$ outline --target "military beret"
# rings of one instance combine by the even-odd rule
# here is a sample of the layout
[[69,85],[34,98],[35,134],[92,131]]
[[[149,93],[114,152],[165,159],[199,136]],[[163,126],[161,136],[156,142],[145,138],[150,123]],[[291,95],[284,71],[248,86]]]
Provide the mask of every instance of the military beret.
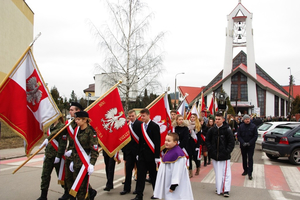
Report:
[[80,109],[80,110],[84,110],[83,109],[82,105],[76,102],[72,102],[71,101],[70,106],[74,106]]
[[80,111],[75,113],[75,117],[85,117],[89,118],[89,114],[85,111]]

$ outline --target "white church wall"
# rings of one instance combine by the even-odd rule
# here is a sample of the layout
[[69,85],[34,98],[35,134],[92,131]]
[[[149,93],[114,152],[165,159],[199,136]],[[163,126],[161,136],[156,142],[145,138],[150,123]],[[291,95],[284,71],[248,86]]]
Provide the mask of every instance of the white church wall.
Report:
[[266,116],[274,116],[274,94],[273,94],[268,91],[266,91]]
[[254,105],[254,108],[258,107],[257,100],[256,84],[254,81],[248,78],[247,77],[248,93],[248,101],[250,105]]
[[227,79],[223,84],[223,89],[229,97],[230,99],[231,89],[231,78]]

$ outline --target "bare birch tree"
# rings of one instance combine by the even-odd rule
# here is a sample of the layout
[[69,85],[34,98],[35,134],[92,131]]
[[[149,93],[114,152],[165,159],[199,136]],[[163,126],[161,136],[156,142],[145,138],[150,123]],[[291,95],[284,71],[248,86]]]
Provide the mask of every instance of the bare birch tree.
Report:
[[107,23],[101,31],[93,24],[91,24],[96,36],[100,41],[100,46],[105,56],[103,65],[98,65],[101,71],[107,75],[107,84],[114,85],[119,80],[123,80],[123,84],[119,87],[119,90],[125,98],[125,110],[127,112],[131,94],[135,100],[136,95],[141,95],[145,88],[152,90],[160,85],[157,80],[157,78],[163,69],[162,62],[162,54],[157,52],[158,43],[163,39],[164,31],[155,36],[153,40],[146,41],[145,36],[149,26],[149,22],[153,16],[154,13],[144,14],[145,4],[138,0],[122,0],[117,3],[111,3],[111,1],[106,0],[113,24],[110,27]]

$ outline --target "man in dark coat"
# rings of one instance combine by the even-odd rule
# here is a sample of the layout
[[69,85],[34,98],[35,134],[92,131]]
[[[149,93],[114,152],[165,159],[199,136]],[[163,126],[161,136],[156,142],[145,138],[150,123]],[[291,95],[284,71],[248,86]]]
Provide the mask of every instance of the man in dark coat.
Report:
[[[137,195],[133,200],[143,200],[143,192],[145,187],[145,183],[147,171],[149,171],[149,175],[152,185],[154,191],[155,186],[157,171],[157,166],[160,161],[160,129],[159,125],[154,122],[150,119],[150,113],[148,109],[144,109],[140,111],[141,116],[141,120],[143,123],[141,126],[142,131],[142,135],[139,139],[138,161],[137,170],[137,184],[136,191]],[[152,195],[151,199],[155,199]]]
[[253,158],[255,147],[255,145],[258,135],[257,129],[256,125],[250,122],[250,116],[248,115],[244,115],[243,118],[243,122],[240,126],[237,133],[238,139],[240,143],[241,153],[242,153],[243,167],[244,172],[241,174],[244,176],[248,174],[249,179],[251,180],[253,179],[252,175],[253,169]]
[[209,129],[206,139],[206,144],[210,155],[212,160],[216,178],[216,194],[222,194],[223,192],[224,197],[229,197],[229,193],[231,185],[231,172],[230,163],[231,153],[235,145],[234,142],[234,137],[232,132],[228,125],[225,121],[223,115],[218,113],[215,118],[215,126]]
[[129,193],[131,189],[132,172],[134,167],[137,163],[136,157],[137,157],[138,152],[139,138],[142,137],[141,126],[142,122],[137,119],[135,110],[129,110],[128,112],[128,116],[130,121],[128,126],[129,126],[130,131],[131,135],[131,141],[123,148],[126,162],[125,165],[126,172],[125,177],[124,189],[119,193],[122,195]]

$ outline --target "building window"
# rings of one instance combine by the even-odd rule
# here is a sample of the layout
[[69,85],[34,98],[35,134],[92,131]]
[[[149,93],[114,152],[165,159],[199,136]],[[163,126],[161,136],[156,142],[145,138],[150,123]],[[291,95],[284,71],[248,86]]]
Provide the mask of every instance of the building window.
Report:
[[231,77],[231,91],[230,100],[233,101],[248,101],[248,93],[247,78],[246,76],[239,72],[237,73]]
[[281,106],[280,104],[281,110],[281,116],[285,116],[284,109],[285,105],[284,107],[284,101],[285,103],[284,99],[281,98]]
[[257,98],[258,106],[260,109],[260,116],[265,116],[265,103],[266,95],[266,91],[261,88],[257,85],[256,84],[257,94]]
[[238,85],[236,85],[232,84],[231,87],[231,98],[230,96],[231,101],[236,101],[234,100],[238,99]]
[[277,96],[275,96],[274,102],[275,100],[274,105],[274,114],[275,116],[279,116],[279,97]]
[[240,93],[240,97],[241,101],[248,101],[248,95],[247,84],[241,84],[240,86],[241,92]]

